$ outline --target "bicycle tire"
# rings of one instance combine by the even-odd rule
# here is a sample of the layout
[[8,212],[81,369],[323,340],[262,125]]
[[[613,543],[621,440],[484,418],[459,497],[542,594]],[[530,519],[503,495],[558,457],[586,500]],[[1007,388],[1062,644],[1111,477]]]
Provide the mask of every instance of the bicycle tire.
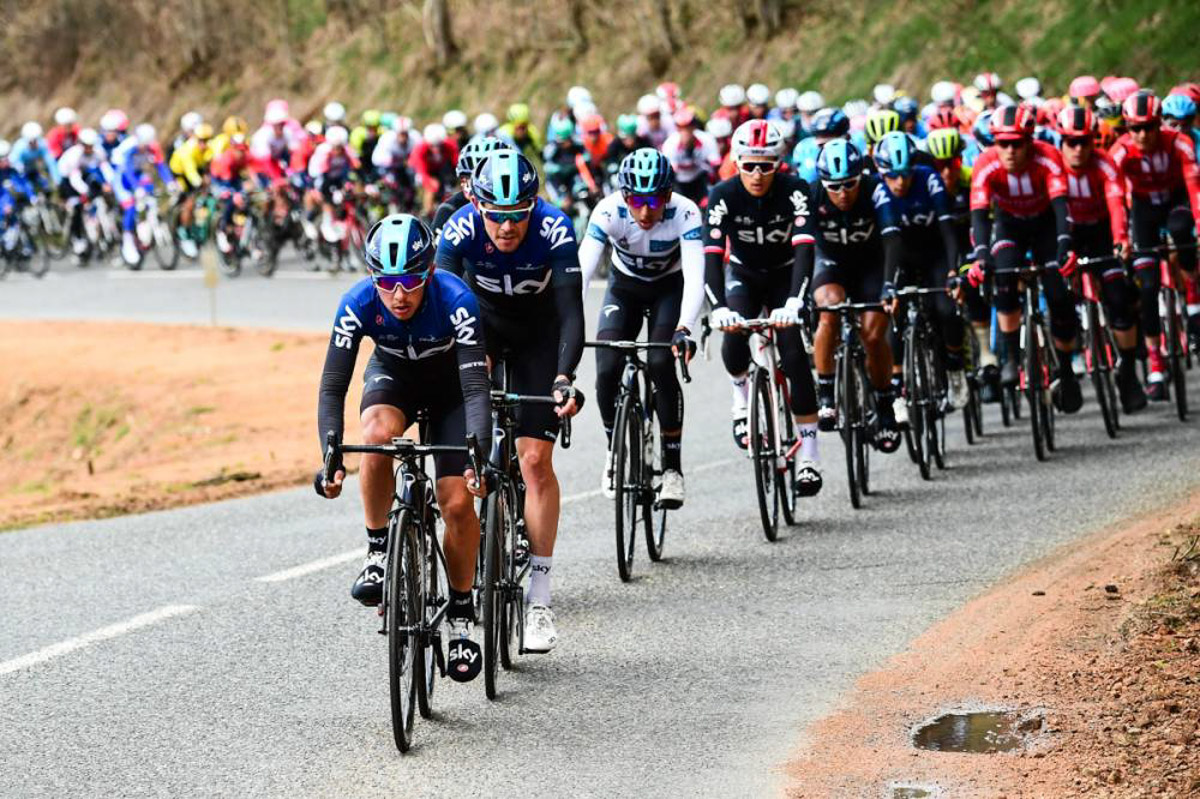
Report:
[[180,257],[180,253],[177,240],[170,229],[163,220],[159,219],[156,223],[153,238],[153,256],[161,271],[172,271],[176,269]]
[[417,687],[416,675],[422,670],[420,647],[415,645],[412,629],[419,615],[421,589],[418,580],[419,575],[411,511],[404,509],[394,517],[390,529],[389,556],[386,580],[387,593],[385,609],[389,649],[389,687],[394,741],[400,753],[407,752],[411,748]]
[[44,243],[39,243],[37,238],[22,222],[20,231],[20,235],[30,247],[33,253],[31,257],[26,261],[25,270],[35,278],[42,278],[49,271],[51,256]]
[[1043,435],[1041,415],[1044,411],[1041,396],[1043,388],[1043,375],[1040,360],[1040,346],[1033,338],[1037,335],[1037,329],[1026,322],[1026,333],[1024,374],[1025,392],[1030,412],[1030,425],[1036,459],[1044,462],[1047,457]]
[[857,446],[856,477],[861,495],[869,496],[871,492],[870,479],[870,452],[873,446],[869,432],[867,421],[870,416],[877,418],[877,408],[872,408],[875,402],[873,389],[871,388],[864,361],[858,360],[855,365],[856,385],[856,394],[858,401],[856,416],[856,425],[858,432],[856,439]]
[[911,458],[918,467],[921,478],[927,481],[931,479],[929,444],[927,428],[928,418],[926,412],[927,405],[930,400],[926,360],[923,356],[923,339],[919,334],[916,325],[910,325],[904,334],[904,379],[909,420],[905,435]]
[[1101,327],[1098,311],[1094,302],[1089,302],[1087,317],[1088,324],[1084,337],[1084,351],[1106,434],[1111,439],[1117,438],[1116,406],[1112,402],[1112,373],[1105,332]]
[[434,629],[431,623],[441,606],[447,601],[449,588],[446,568],[438,550],[429,539],[435,534],[436,524],[431,514],[423,526],[421,538],[421,561],[425,566],[421,582],[425,586],[424,599],[423,629],[421,634],[422,670],[417,681],[418,710],[422,718],[429,719],[433,717],[432,701],[441,667],[444,663],[444,655],[441,651],[442,639],[440,630]]
[[1180,318],[1178,310],[1178,296],[1176,290],[1169,288],[1163,288],[1166,312],[1166,325],[1163,334],[1166,338],[1168,367],[1170,371],[1171,386],[1174,397],[1177,415],[1180,421],[1186,421],[1188,412],[1185,368],[1180,345],[1181,326],[1179,322]]
[[1044,376],[1042,398],[1042,414],[1043,436],[1047,452],[1052,454],[1057,448],[1056,437],[1056,409],[1054,405],[1050,388],[1052,380],[1051,376],[1059,373],[1059,364],[1055,350],[1050,343],[1051,339],[1048,328],[1042,326],[1040,339],[1043,343],[1041,362],[1043,366]]
[[667,526],[668,512],[667,508],[659,508],[654,514],[651,525],[647,527],[646,539],[647,551],[649,558],[652,562],[660,562],[663,558],[665,534]]
[[963,377],[966,381],[968,392],[968,400],[961,410],[965,440],[968,445],[975,445],[977,438],[975,423],[976,404],[978,401],[978,392],[974,376],[966,372]]
[[925,347],[926,370],[929,377],[929,398],[927,424],[929,439],[928,447],[932,456],[933,464],[938,470],[946,469],[945,446],[945,413],[943,401],[946,396],[944,375],[941,370],[941,362],[939,353],[941,346],[935,338],[931,340],[933,348]]
[[[43,246],[51,259],[58,260],[66,257],[69,244],[68,223],[66,211],[61,205],[47,201],[44,207],[38,210],[38,225],[43,235]],[[47,220],[53,220],[48,226]]]
[[500,619],[500,665],[506,672],[514,667],[514,653],[520,651],[523,625],[523,593],[519,587],[516,560],[516,550],[518,539],[518,526],[517,515],[523,512],[523,507],[516,498],[511,482],[504,490],[505,498],[502,507],[504,523],[500,564],[500,572],[505,591],[505,599]]
[[778,539],[778,525],[780,512],[778,492],[775,485],[778,476],[775,469],[773,444],[774,438],[774,419],[771,413],[768,379],[766,370],[756,368],[751,389],[749,442],[754,469],[757,499],[764,536],[770,543]]
[[[778,428],[781,432],[779,437],[783,451],[776,457],[783,458],[797,440],[795,424],[786,395],[781,373],[777,373],[774,388],[775,403]],[[777,475],[776,489],[779,494],[779,501],[785,524],[791,526],[796,524],[795,510],[797,505],[795,490],[796,470],[795,457],[785,459],[783,470]]]
[[503,512],[501,506],[502,491],[496,491],[485,500],[486,507],[483,543],[485,547],[483,593],[484,663],[483,667],[486,697],[491,700],[497,699],[497,679],[500,663],[500,637],[502,633],[504,611],[507,598],[500,582]]
[[852,507],[856,509],[861,508],[861,497],[858,484],[856,463],[858,450],[855,428],[853,407],[857,401],[855,396],[845,349],[843,348],[836,361],[836,401],[835,406],[838,410],[838,425],[845,451],[848,489]]
[[637,538],[637,508],[640,501],[638,494],[640,490],[642,447],[639,414],[632,395],[625,393],[618,408],[614,432],[613,477],[615,520],[614,527],[618,573],[622,582],[630,582]]

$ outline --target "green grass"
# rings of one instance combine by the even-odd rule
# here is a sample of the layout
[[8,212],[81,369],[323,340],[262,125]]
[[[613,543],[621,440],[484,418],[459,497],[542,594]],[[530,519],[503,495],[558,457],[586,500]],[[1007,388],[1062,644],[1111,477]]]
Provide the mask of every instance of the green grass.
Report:
[[122,414],[119,409],[107,406],[95,407],[87,404],[77,415],[72,426],[71,436],[74,447],[83,451],[84,456],[97,452],[100,444],[106,432],[119,424]]

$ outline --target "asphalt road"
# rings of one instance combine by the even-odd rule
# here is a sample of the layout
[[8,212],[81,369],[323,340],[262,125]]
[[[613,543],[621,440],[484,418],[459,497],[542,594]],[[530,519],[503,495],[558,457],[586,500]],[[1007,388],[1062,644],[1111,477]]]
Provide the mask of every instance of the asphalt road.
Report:
[[[972,595],[1066,541],[1180,497],[1200,484],[1200,423],[1180,424],[1164,405],[1130,419],[1118,441],[1105,438],[1093,401],[1059,428],[1060,448],[1049,463],[1037,464],[1025,426],[1000,432],[996,413],[987,414],[985,443],[967,448],[957,415],[951,419],[950,470],[925,483],[903,453],[872,459],[876,492],[859,512],[849,507],[837,438],[823,435],[827,488],[802,508],[803,522],[769,545],[758,526],[750,467],[729,441],[726,384],[717,361],[697,365],[689,388],[684,457],[689,501],[670,521],[666,562],[651,566],[640,552],[635,583],[622,586],[615,572],[610,505],[595,491],[603,441],[594,407],[584,412],[572,450],[557,455],[566,503],[553,576],[560,645],[550,656],[526,657],[503,679],[500,701],[487,702],[481,684],[439,684],[436,721],[417,723],[415,751],[400,757],[391,741],[384,639],[375,633],[377,619],[347,596],[363,545],[357,497],[324,503],[306,489],[135,517],[44,527],[0,536],[0,796],[92,795],[153,796],[756,796],[773,794],[783,782],[779,770],[806,724],[828,711],[851,682]],[[115,278],[64,271],[40,284],[17,279],[0,284],[0,316],[205,321],[208,297],[198,277]],[[245,277],[220,287],[221,323],[320,329],[347,281]]]

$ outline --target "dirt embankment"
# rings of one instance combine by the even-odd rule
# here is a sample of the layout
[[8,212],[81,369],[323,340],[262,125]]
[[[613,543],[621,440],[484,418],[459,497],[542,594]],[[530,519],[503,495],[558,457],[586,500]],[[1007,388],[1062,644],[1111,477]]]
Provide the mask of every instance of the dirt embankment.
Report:
[[[122,323],[76,323],[45,336],[38,322],[0,322],[0,529],[45,521],[100,517],[194,503],[305,483],[320,463],[315,420],[317,389],[327,339],[322,335]],[[351,415],[356,415],[361,384],[355,380],[346,403]]]
[[[1182,797],[1200,797],[1200,494],[1182,506],[1079,542],[966,605],[917,639],[909,650],[860,680],[838,709],[811,727],[801,750],[786,767],[789,797]],[[988,754],[919,750],[912,745],[913,730],[941,713],[984,710],[1018,710],[1030,724],[1015,751]],[[987,748],[1003,740],[989,737]]]

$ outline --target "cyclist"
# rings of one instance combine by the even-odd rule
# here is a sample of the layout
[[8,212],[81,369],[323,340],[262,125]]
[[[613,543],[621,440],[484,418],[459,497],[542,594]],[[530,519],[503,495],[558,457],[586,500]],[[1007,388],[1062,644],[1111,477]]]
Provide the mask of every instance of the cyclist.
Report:
[[73,251],[77,259],[82,259],[89,249],[89,243],[83,225],[83,206],[89,198],[109,192],[114,184],[116,177],[101,148],[99,134],[94,129],[86,128],[79,131],[77,143],[64,152],[57,165],[60,177],[59,194],[71,216],[70,231]]
[[[917,150],[909,134],[897,130],[884,136],[876,146],[873,158],[881,179],[875,186],[872,197],[881,225],[881,237],[897,231],[900,235],[902,255],[898,264],[898,272],[885,274],[884,295],[890,293],[896,284],[921,284],[929,288],[946,288],[948,277],[957,275],[959,251],[950,196],[940,175],[931,167],[917,164],[915,159]],[[963,326],[951,294],[937,295],[932,304],[940,326],[951,405],[961,409],[970,397],[963,370]]]
[[284,182],[293,169],[293,156],[306,134],[297,121],[291,118],[286,101],[274,100],[267,104],[264,115],[264,123],[251,137],[249,147],[250,152],[255,161],[256,170],[263,184]]
[[714,111],[712,116],[722,116],[728,119],[736,130],[742,124],[750,119],[749,110],[746,105],[746,91],[740,84],[729,84],[722,87],[718,94],[720,108]]
[[603,117],[597,113],[593,113],[584,117],[580,123],[583,144],[589,155],[593,173],[598,176],[604,173],[607,153],[614,140],[613,135],[608,132]]
[[435,234],[439,238],[446,221],[457,211],[471,202],[470,193],[471,174],[478,162],[496,150],[511,149],[507,143],[498,138],[490,137],[470,140],[460,153],[456,167],[459,189],[439,205],[434,217],[433,229]]
[[748,107],[748,119],[766,119],[770,108],[771,93],[767,85],[759,83],[754,83],[746,89],[746,99]]
[[244,177],[252,173],[252,163],[248,141],[242,134],[235,133],[229,139],[225,150],[215,157],[210,164],[210,172],[214,193],[221,203],[221,211],[216,233],[216,245],[223,254],[231,252],[234,245],[230,240],[228,232],[232,224],[235,207],[244,201]]
[[377,172],[399,198],[415,198],[416,188],[413,174],[408,165],[415,147],[420,140],[420,134],[412,130],[411,120],[407,117],[397,117],[393,125],[383,132],[378,143],[372,153],[372,162]]
[[47,142],[43,137],[42,125],[35,121],[28,121],[22,127],[20,136],[13,145],[11,160],[21,172],[24,177],[44,195],[48,194],[58,185],[59,175],[56,160],[53,156]]
[[793,150],[792,159],[799,176],[811,185],[817,182],[818,178],[816,163],[821,147],[831,140],[848,138],[850,134],[850,120],[841,109],[831,108],[819,111],[810,121],[809,136],[801,140]]
[[77,143],[80,132],[77,115],[74,109],[67,107],[60,107],[54,114],[55,126],[47,133],[47,145],[52,155],[57,159]]
[[195,111],[190,111],[183,114],[180,119],[179,126],[179,133],[171,143],[167,155],[168,163],[175,151],[179,149],[193,134],[197,127],[204,122],[202,115]]
[[324,141],[317,147],[308,163],[308,175],[312,182],[313,205],[319,204],[324,222],[321,229],[328,243],[336,241],[336,233],[328,229],[336,213],[333,196],[335,192],[348,190],[346,185],[356,180],[360,163],[349,147],[349,132],[343,127],[336,125],[326,129]]
[[972,84],[978,92],[979,100],[985,110],[994,110],[1001,106],[1015,104],[1010,96],[1000,91],[1003,84],[999,75],[993,72],[985,72],[977,75]]
[[454,185],[454,169],[458,156],[458,150],[454,139],[448,139],[444,126],[438,123],[431,123],[424,128],[422,139],[414,146],[408,162],[422,191],[422,215],[427,218],[432,217],[438,203],[442,201],[447,193],[447,187]]
[[[864,173],[862,154],[851,141],[836,138],[822,148],[816,164],[821,184],[813,188],[810,201],[816,240],[815,269],[812,279],[812,296],[818,308],[848,300],[854,302],[878,302],[884,289],[884,276],[897,273],[901,249],[899,231],[895,229],[884,232],[871,198],[875,187],[875,177]],[[895,396],[892,385],[893,355],[888,339],[888,317],[884,312],[868,311],[861,315],[862,339],[866,352],[868,374],[875,394],[877,414],[874,444],[883,453],[895,452],[901,442],[896,413],[907,414],[903,399]],[[838,410],[835,406],[835,346],[839,335],[836,316],[821,313],[814,341],[814,359],[818,377],[819,425],[826,432],[836,428]]]
[[638,134],[638,119],[636,115],[622,114],[617,118],[617,136],[612,139],[603,159],[605,170],[611,181],[616,175],[625,157],[636,150],[646,147],[653,147],[651,141],[647,138]]
[[674,174],[674,191],[698,204],[703,204],[713,174],[720,165],[720,156],[716,142],[708,133],[697,129],[698,125],[694,111],[686,106],[682,106],[673,115],[676,131],[667,138],[661,149],[671,164]]
[[656,148],[661,148],[666,139],[673,131],[673,121],[671,117],[663,113],[663,102],[655,95],[649,94],[641,97],[637,103],[638,125],[637,131],[638,135],[646,139]]
[[500,125],[496,117],[492,113],[485,112],[477,115],[473,121],[472,126],[473,133],[472,140],[477,140],[485,138],[500,137],[499,129]]
[[810,135],[811,123],[814,116],[826,106],[824,98],[820,93],[813,90],[809,90],[800,94],[796,101],[799,122],[797,135],[801,138]]
[[590,156],[587,150],[574,136],[574,125],[569,118],[563,118],[551,122],[550,133],[551,140],[546,146],[543,156],[547,194],[554,203],[568,215],[573,213],[577,196],[585,192],[591,196],[596,196],[599,190],[592,173]]
[[118,147],[126,138],[130,122],[128,116],[121,109],[110,109],[102,115],[99,122],[101,133],[101,145],[111,163]]
[[115,185],[117,199],[123,210],[122,255],[128,265],[136,265],[142,257],[135,236],[135,229],[137,221],[137,201],[140,196],[153,194],[155,175],[173,196],[178,193],[179,187],[166,163],[153,126],[144,123],[137,126],[133,135],[128,137],[118,148],[112,159],[114,168],[119,174],[119,179]]
[[[1072,367],[1072,353],[1078,325],[1073,296],[1061,268],[1071,262],[1072,244],[1068,214],[1066,177],[1058,151],[1047,143],[1033,139],[1034,121],[1032,112],[1024,106],[1004,105],[995,110],[988,125],[995,143],[984,151],[973,166],[971,207],[975,263],[967,276],[977,287],[994,268],[1015,270],[1025,263],[1027,253],[1032,253],[1033,263],[1043,267],[1042,278],[1045,299],[1050,312],[1050,331],[1060,359],[1054,398],[1063,413],[1076,413],[1083,403],[1083,395]],[[993,301],[1004,346],[1001,384],[1016,385],[1019,375],[1021,308],[1016,274],[995,274]],[[994,220],[989,214],[994,202]]]
[[[7,140],[0,139],[0,234],[0,239],[5,256],[13,254],[19,241],[20,229],[18,224],[20,209],[33,201],[36,195],[34,189],[19,169],[14,165],[12,157],[13,147]],[[32,254],[27,244],[20,256],[26,257]]]
[[209,144],[214,134],[211,125],[202,122],[193,129],[192,133],[172,154],[169,161],[169,166],[183,192],[180,204],[179,222],[180,226],[180,248],[187,257],[194,258],[198,255],[198,244],[189,238],[197,195],[207,183],[209,165],[214,155]]
[[501,137],[510,141],[518,150],[535,164],[539,164],[543,147],[543,141],[540,132],[531,124],[530,107],[524,103],[514,103],[507,108],[506,123],[500,127]]
[[[1072,105],[1065,108],[1059,115],[1057,126],[1061,136],[1060,149],[1068,183],[1067,197],[1073,240],[1080,255],[1091,258],[1108,257],[1116,251],[1123,259],[1128,259],[1130,251],[1124,180],[1109,157],[1095,149],[1096,121],[1088,107]],[[1147,397],[1136,372],[1137,356],[1137,331],[1134,305],[1137,290],[1129,283],[1123,263],[1118,261],[1107,265],[1101,273],[1100,287],[1109,322],[1120,356],[1116,377],[1124,412],[1132,413],[1145,408]]]
[[1163,100],[1162,107],[1162,117],[1163,123],[1166,128],[1179,131],[1190,135],[1194,145],[1200,144],[1200,130],[1195,127],[1197,108],[1195,101],[1188,95],[1184,93],[1172,93]]
[[213,137],[210,146],[214,158],[222,153],[229,145],[231,138],[236,135],[240,135],[244,140],[249,138],[248,123],[242,117],[230,116],[225,119],[222,124],[221,132]]
[[376,179],[375,167],[372,156],[375,148],[379,143],[382,132],[381,126],[382,116],[377,109],[369,109],[362,112],[359,125],[350,132],[350,141],[351,147],[359,160],[364,175],[364,179],[370,182]]
[[732,149],[740,174],[715,185],[709,193],[705,237],[705,281],[713,326],[724,331],[721,356],[732,387],[733,440],[742,450],[748,448],[748,370],[750,362],[749,340],[739,324],[769,308],[771,321],[781,327],[776,332],[782,369],[790,384],[790,409],[796,420],[801,443],[795,488],[801,496],[816,495],[822,484],[817,445],[817,408],[810,367],[797,325],[804,302],[805,262],[811,262],[813,248],[807,183],[790,172],[781,172],[783,138],[776,127],[763,119],[746,122],[734,132]]
[[[694,334],[704,297],[704,258],[701,214],[695,202],[673,191],[673,168],[665,155],[649,147],[625,156],[618,171],[619,192],[608,195],[593,211],[579,252],[584,292],[608,247],[612,248],[610,275],[598,323],[597,340],[632,340],[638,335],[647,312],[649,341],[673,343],[675,353],[690,360],[695,351]],[[667,508],[682,506],[685,492],[681,466],[683,398],[670,352],[651,350],[645,356],[654,388],[655,408],[660,425],[663,473],[658,499]],[[612,497],[612,438],[623,359],[617,351],[601,348],[596,350],[596,395],[609,447],[602,475],[602,490]]]
[[[1200,226],[1200,169],[1194,144],[1190,135],[1161,127],[1161,102],[1150,91],[1139,91],[1124,100],[1123,115],[1129,130],[1110,148],[1109,155],[1125,179],[1129,197],[1131,235],[1135,252],[1133,264],[1141,292],[1141,329],[1147,345],[1149,366],[1148,387],[1151,400],[1166,399],[1165,368],[1160,349],[1161,326],[1157,296],[1160,285],[1159,258],[1152,250],[1160,244],[1160,231],[1165,228],[1176,250],[1179,264],[1190,283],[1196,280],[1197,255],[1195,250],[1196,228]],[[1195,346],[1200,338],[1200,306],[1188,305],[1188,333]]]
[[[340,298],[319,387],[318,430],[322,447],[329,432],[342,437],[345,396],[351,381],[361,340],[370,337],[376,345],[363,374],[364,387],[360,408],[361,435],[365,444],[386,444],[401,436],[422,410],[428,414],[429,439],[434,444],[461,445],[468,433],[475,435],[486,453],[491,437],[490,400],[479,305],[461,278],[434,267],[435,240],[429,228],[413,216],[398,213],[378,221],[368,232],[364,253],[370,274]],[[473,615],[472,586],[479,541],[479,523],[471,495],[484,495],[464,454],[434,455],[437,503],[445,526],[444,546],[450,595],[447,617],[452,640],[469,639]],[[368,607],[380,604],[387,557],[388,514],[395,489],[392,461],[384,456],[366,455],[362,458],[360,480],[368,547],[365,563],[351,589],[352,597]],[[320,495],[332,499],[340,494],[346,470],[339,462],[333,481],[325,484],[319,471],[314,485]],[[458,680],[472,679],[480,670],[467,662],[456,662],[458,647],[450,647],[449,675]]]
[[454,142],[456,149],[460,151],[470,139],[469,125],[467,115],[462,111],[455,108],[443,114],[442,125],[446,129],[448,138]]
[[459,209],[446,223],[438,247],[437,266],[464,275],[478,299],[492,364],[508,349],[512,378],[510,390],[527,394],[555,394],[564,403],[559,407],[532,405],[519,408],[516,446],[526,487],[525,517],[528,531],[531,569],[525,623],[525,646],[528,651],[549,652],[557,641],[550,595],[550,572],[559,519],[559,485],[551,462],[560,417],[575,415],[583,398],[573,387],[574,373],[582,354],[584,335],[582,292],[577,245],[571,223],[561,212],[537,196],[540,181],[532,162],[518,151],[498,150],[476,165],[471,184],[472,204]]

